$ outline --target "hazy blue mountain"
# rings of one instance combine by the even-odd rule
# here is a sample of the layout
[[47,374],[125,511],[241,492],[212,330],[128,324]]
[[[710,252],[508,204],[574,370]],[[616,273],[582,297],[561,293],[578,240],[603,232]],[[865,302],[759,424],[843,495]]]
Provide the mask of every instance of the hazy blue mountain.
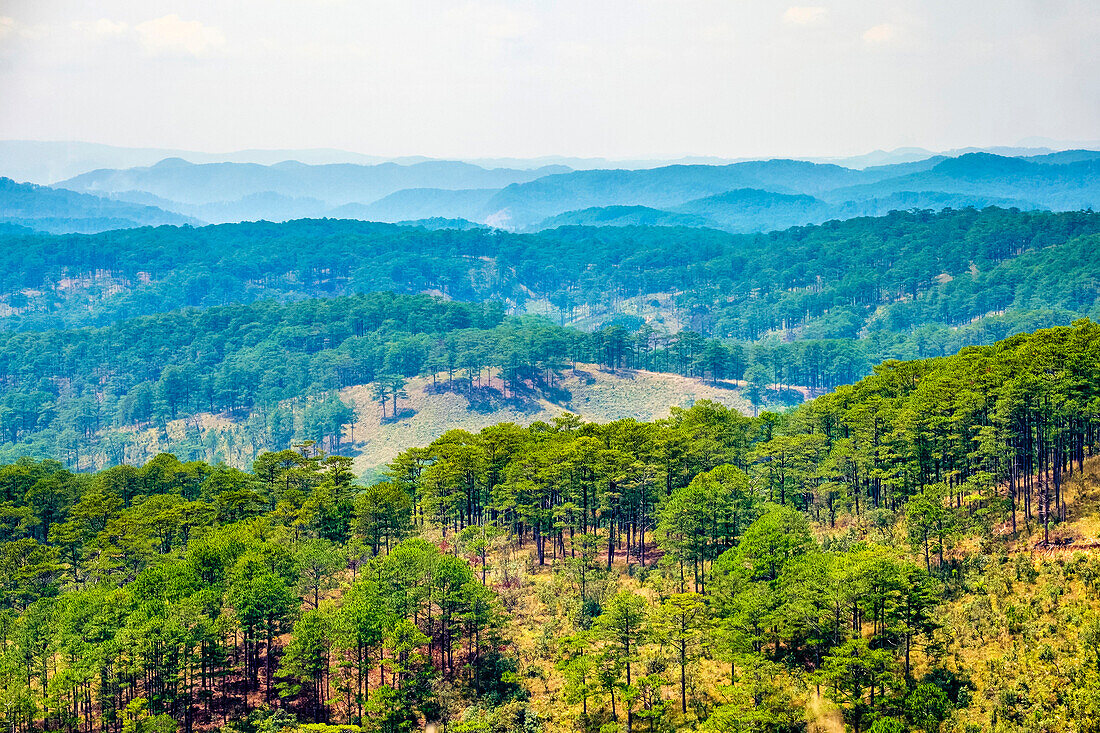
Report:
[[1039,163],[1020,158],[1005,157],[984,153],[973,153],[941,161],[929,170],[880,180],[876,182],[841,188],[828,192],[823,198],[835,202],[883,197],[904,191],[936,191],[946,193],[1024,200],[1041,207],[1062,210],[1072,210],[1100,206],[1100,159],[1094,158],[1063,164]]
[[1100,150],[1094,150],[1076,149],[1025,157],[1025,159],[1030,162],[1046,164],[1065,164],[1100,159]]
[[741,188],[758,188],[780,193],[813,193],[867,180],[862,172],[831,165],[788,160],[742,162],[724,166],[674,166],[645,170],[576,171],[569,173],[546,176],[532,182],[509,185],[490,200],[485,212],[517,227],[528,226],[564,211],[616,205],[628,205],[667,209],[692,200]]
[[673,208],[674,212],[699,216],[728,231],[742,232],[763,231],[820,222],[831,218],[834,208],[820,199],[804,194],[783,194],[757,189],[738,189],[717,195],[694,200]]
[[359,203],[347,204],[330,210],[327,215],[336,218],[351,218],[373,221],[394,222],[432,218],[442,218],[476,220],[480,217],[487,203],[500,189],[468,189],[452,190],[433,188],[416,188],[397,191],[372,203],[365,204]]
[[921,161],[936,156],[935,152],[920,147],[902,147],[890,151],[876,150],[866,154],[843,157],[813,158],[813,162],[830,163],[853,169],[863,169],[868,167]]
[[8,178],[0,178],[0,221],[15,224],[50,233],[88,233],[115,229],[167,224],[202,224],[199,220],[155,207],[107,199],[67,190],[16,182]]
[[869,183],[921,172],[929,170],[948,158],[942,155],[937,155],[919,160],[880,165],[875,165],[860,169],[860,175],[864,183]]
[[568,212],[546,219],[533,229],[542,230],[570,225],[591,226],[681,226],[708,227],[738,233],[761,232],[863,216],[881,216],[893,211],[959,209],[993,206],[1031,210],[1044,208],[1025,200],[936,192],[901,192],[884,197],[832,204],[804,194],[782,194],[756,189],[739,189],[734,191],[694,200],[667,210],[638,206],[620,206],[598,207]]
[[403,165],[388,163],[373,165],[336,164],[312,166],[290,161],[268,166],[255,164],[217,163],[196,165],[178,158],[164,160],[153,166],[123,170],[98,170],[72,178],[58,185],[65,188],[102,195],[135,190],[143,191],[162,198],[189,204],[202,204],[236,200],[256,194],[272,193],[293,198],[315,198],[332,207],[350,203],[370,203],[402,189],[418,188],[465,189],[502,187],[512,183],[530,181],[543,176],[568,170],[561,167],[548,167],[531,170],[489,169],[452,161],[434,161]]
[[672,211],[688,202],[741,189],[754,189],[777,194],[802,194],[820,197],[835,189],[871,183],[926,171],[935,167],[941,159],[935,157],[923,160],[856,170],[835,165],[789,160],[752,161],[720,166],[673,166],[644,170],[609,170],[579,171],[542,177],[534,181],[507,186],[490,200],[483,213],[483,221],[489,217],[517,228],[528,227],[564,212],[611,206],[639,206]]
[[316,198],[286,196],[269,191],[252,194],[230,201],[220,201],[201,204],[188,203],[166,199],[143,191],[124,191],[108,195],[110,199],[152,206],[179,213],[214,224],[265,220],[279,222],[302,218],[320,218],[328,215],[330,207]]
[[265,191],[248,195],[234,201],[217,202],[193,205],[181,205],[176,209],[213,223],[229,223],[243,221],[286,221],[294,219],[322,217],[328,215],[329,207],[318,199],[306,196],[296,197],[284,195],[270,191]]
[[714,226],[714,222],[705,217],[656,209],[644,206],[609,206],[607,207],[595,207],[562,213],[546,219],[534,228],[540,230],[557,228],[563,226],[687,226],[691,227]]

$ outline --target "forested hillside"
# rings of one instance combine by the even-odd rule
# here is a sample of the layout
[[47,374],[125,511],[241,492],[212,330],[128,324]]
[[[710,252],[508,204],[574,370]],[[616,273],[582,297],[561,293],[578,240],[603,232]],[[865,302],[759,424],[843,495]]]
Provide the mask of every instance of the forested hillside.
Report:
[[144,466],[73,475],[54,461],[20,461],[0,468],[1,721],[16,733],[33,729],[296,731],[305,721],[395,732],[437,722],[459,731],[611,730],[800,731],[848,726],[855,731],[1086,731],[1100,720],[1095,641],[1100,623],[1096,546],[1100,475],[1095,459],[1100,413],[1100,326],[1085,321],[930,360],[884,363],[868,378],[789,412],[751,418],[704,401],[654,423],[589,424],[569,415],[523,428],[503,423],[474,434],[455,430],[394,460],[385,482],[356,486],[346,461],[307,445],[258,457],[250,472],[160,456]]
[[[543,312],[560,321],[596,326],[625,314],[646,318],[674,333],[687,328],[707,336],[756,340],[777,332],[788,338],[874,337],[906,341],[909,329],[927,326],[948,339],[947,329],[1003,312],[1011,319],[1034,310],[1051,325],[1092,311],[1097,290],[1052,283],[1053,288],[1031,289],[1026,280],[991,281],[987,276],[995,267],[1016,267],[1042,278],[1044,264],[1057,259],[1068,283],[1095,281],[1095,258],[1074,259],[1068,253],[1089,245],[1079,239],[1100,233],[1100,216],[1089,211],[1063,214],[992,209],[903,212],[756,235],[733,235],[706,229],[654,227],[597,228],[569,227],[525,236],[484,229],[460,231],[329,220],[242,224],[199,228],[155,228],[59,237],[0,234],[0,297],[8,308],[0,324],[18,330],[96,324],[188,306],[209,306],[267,298],[292,299],[379,290],[438,293],[464,301],[499,301],[514,310]],[[933,301],[939,304],[926,320],[911,320],[913,310]],[[872,352],[872,361],[916,352]],[[1016,263],[1021,254],[1040,252],[1049,254]]]
[[[555,385],[578,362],[608,369],[671,372],[727,385],[758,410],[854,382],[882,359],[933,356],[1098,313],[1100,217],[1090,212],[1055,214],[990,209],[890,214],[760,235],[731,235],[707,229],[651,227],[603,228],[567,227],[531,236],[492,231],[321,220],[193,228],[159,227],[84,235],[52,236],[11,229],[0,231],[0,370],[0,456],[56,457],[75,469],[151,458],[147,451],[169,448],[188,458],[248,460],[256,453],[308,438],[335,447],[358,416],[336,392],[360,384],[390,395],[392,417],[405,380],[421,376],[456,392],[465,383],[471,404],[492,404],[473,395],[473,384],[499,385],[500,398],[516,404],[571,404]],[[389,289],[404,294],[345,295]]]
[[[279,304],[273,301],[177,311],[125,320],[104,327],[38,332],[0,332],[0,456],[56,457],[72,468],[93,468],[115,462],[139,463],[152,457],[150,450],[169,448],[184,458],[231,461],[225,441],[234,441],[233,462],[250,461],[258,452],[288,448],[293,441],[311,440],[330,449],[342,449],[347,428],[362,420],[362,410],[380,411],[384,423],[405,418],[406,384],[420,376],[432,395],[460,393],[473,410],[542,410],[541,402],[569,405],[573,395],[560,384],[567,376],[578,377],[577,367],[605,369],[610,378],[658,382],[636,370],[671,372],[725,387],[731,400],[742,399],[735,389],[745,377],[743,406],[802,400],[802,393],[781,390],[772,372],[788,364],[799,383],[823,388],[858,378],[864,367],[849,345],[838,341],[815,343],[813,351],[707,340],[689,331],[667,338],[648,330],[632,334],[617,324],[591,333],[560,326],[538,316],[505,317],[499,304],[467,304],[428,296],[375,293]],[[372,405],[345,402],[339,391],[356,385],[370,389]],[[675,390],[661,389],[661,412],[682,400]],[[582,411],[593,419],[607,418],[600,412]]]

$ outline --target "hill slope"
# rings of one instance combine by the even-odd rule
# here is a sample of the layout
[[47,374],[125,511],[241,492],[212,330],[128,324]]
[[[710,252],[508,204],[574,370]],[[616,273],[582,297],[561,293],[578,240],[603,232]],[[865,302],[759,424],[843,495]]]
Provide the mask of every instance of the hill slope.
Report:
[[416,188],[397,191],[369,204],[347,204],[328,211],[330,217],[372,221],[393,222],[431,218],[456,218],[474,221],[480,216],[487,202],[495,193],[497,189],[465,189],[455,190],[432,188]]
[[[562,371],[551,387],[525,388],[518,393],[509,390],[506,397],[499,376],[495,374],[481,386],[469,391],[464,380],[452,384],[423,377],[409,379],[405,387],[408,396],[399,400],[397,417],[389,410],[385,419],[370,385],[349,386],[339,391],[340,399],[354,410],[354,418],[343,426],[340,452],[353,457],[356,475],[375,476],[402,451],[428,443],[449,430],[478,431],[495,424],[510,423],[526,426],[536,421],[551,422],[566,412],[577,414],[586,421],[600,423],[629,419],[647,422],[668,417],[670,407],[690,408],[696,401],[709,400],[751,415],[754,407],[732,383],[723,382],[715,386],[697,378],[640,370],[609,370],[594,364],[578,364],[578,372]],[[162,452],[171,452],[185,458],[216,462],[220,460],[246,469],[261,451],[275,447],[257,440],[249,431],[247,422],[222,415],[200,414],[185,420],[169,421],[164,430],[136,430],[128,439],[129,460],[143,462]],[[301,421],[303,405],[288,405]]]
[[1058,210],[1075,210],[1100,207],[1100,160],[1093,156],[1065,156],[1066,163],[1043,163],[982,153],[973,153],[939,162],[929,170],[890,178],[873,183],[836,188],[824,196],[834,202],[885,196],[903,191],[928,191],[1026,200],[1043,207]]
[[[1094,312],[1097,292],[1068,285],[1097,278],[1095,257],[1069,257],[1092,240],[1076,241],[1100,233],[1100,214],[1005,211],[991,208],[980,211],[904,212],[757,235],[735,235],[702,228],[634,227],[564,227],[531,235],[487,230],[434,230],[350,221],[299,221],[282,224],[257,223],[190,229],[127,230],[88,237],[29,236],[16,232],[0,233],[0,303],[0,326],[25,329],[88,325],[187,306],[207,306],[266,298],[325,297],[359,291],[433,292],[464,301],[497,301],[513,312],[536,310],[556,320],[597,325],[625,315],[660,329],[668,322],[704,334],[755,341],[781,331],[788,338],[849,338],[878,336],[882,357],[897,352],[888,340],[926,326],[937,329],[939,342],[977,319],[1026,317],[1020,309],[1042,311],[1042,326]],[[1025,260],[1012,279],[996,281],[986,275],[1030,252],[1050,249],[1051,257]],[[1044,292],[1031,292],[1028,283],[1046,277],[1053,262],[1064,277]]]
[[804,194],[780,194],[758,189],[740,189],[691,201],[663,210],[640,206],[606,206],[567,212],[546,219],[532,229],[539,230],[568,226],[685,226],[708,227],[736,233],[762,232],[864,216],[882,216],[894,211],[931,210],[996,207],[1032,210],[1045,208],[1028,201],[983,195],[904,191],[877,198],[864,199],[835,204]]
[[[240,733],[277,727],[287,733],[372,733],[443,726],[464,731],[777,731],[1082,733],[1100,718],[1100,413],[1100,326],[1083,321],[934,359],[880,364],[871,377],[786,413],[749,417],[706,400],[654,422],[589,423],[567,416],[529,427],[497,423],[477,432],[450,430],[397,456],[381,481],[358,485],[348,460],[307,443],[259,456],[245,470],[163,454],[144,463],[73,475],[54,459],[0,464],[0,609],[9,622],[0,690],[20,707],[0,709],[0,722],[36,728],[62,716],[81,728],[109,727],[122,714],[132,727]],[[116,691],[134,695],[123,713]],[[127,664],[87,665],[107,657]],[[436,316],[456,307],[433,303]],[[278,712],[264,704],[278,693]]]
[[39,231],[50,233],[94,233],[108,230],[160,225],[203,224],[199,220],[151,206],[120,202],[67,190],[16,182],[8,178],[0,178],[0,222],[21,225]]

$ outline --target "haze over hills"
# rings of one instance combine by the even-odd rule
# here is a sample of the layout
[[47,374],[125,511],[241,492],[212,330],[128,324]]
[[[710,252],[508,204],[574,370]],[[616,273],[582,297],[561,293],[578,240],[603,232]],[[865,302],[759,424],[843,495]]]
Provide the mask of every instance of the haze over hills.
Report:
[[[245,150],[223,153],[212,153],[166,148],[135,148],[74,141],[0,140],[0,174],[21,181],[50,184],[98,169],[120,169],[151,166],[167,158],[179,157],[196,164],[223,162],[250,163],[269,165],[289,160],[295,160],[308,164],[350,163],[371,164],[386,162],[391,159],[332,149],[299,149]],[[425,158],[410,158],[403,162],[421,162]]]
[[[390,162],[402,165],[449,160],[419,155],[373,155],[331,148],[279,149],[251,149],[217,153],[170,148],[136,148],[75,141],[0,140],[0,174],[21,181],[50,185],[95,170],[147,167],[167,158],[179,158],[195,164],[232,162],[271,165],[287,161],[295,161],[310,165],[345,163],[371,165]],[[734,160],[713,156],[691,156],[660,159],[611,159],[599,157],[544,156],[531,158],[506,157],[449,159],[486,168],[530,169],[551,166],[563,166],[572,169],[611,168],[645,168],[673,164],[726,164]],[[882,153],[878,160],[889,158],[891,153]]]
[[765,231],[865,216],[880,216],[893,211],[980,208],[991,206],[1029,210],[1042,208],[1029,201],[977,195],[905,191],[878,198],[832,204],[804,194],[781,194],[755,189],[739,189],[721,194],[691,201],[663,210],[646,207],[618,206],[597,207],[564,213],[548,218],[531,229],[538,230],[574,225],[593,226],[685,226],[708,227],[738,233]]
[[312,166],[288,160],[270,166],[236,163],[193,164],[178,158],[169,158],[149,167],[120,170],[102,170],[90,172],[59,183],[57,187],[95,194],[122,194],[129,191],[141,191],[186,204],[202,204],[235,200],[245,196],[267,193],[296,197],[307,196],[321,200],[330,206],[374,201],[401,189],[421,187],[455,189],[478,188],[501,188],[512,183],[529,181],[543,176],[568,170],[560,166],[551,166],[533,170],[491,169],[453,161],[430,161],[405,165],[382,163],[374,165],[332,164]]
[[[962,151],[953,157],[913,148],[843,159],[850,165],[783,159],[731,162],[705,158],[703,163],[577,170],[575,166],[613,164],[601,159],[484,160],[483,164],[514,163],[515,167],[486,167],[467,162],[406,158],[399,162],[310,164],[288,160],[270,164],[231,162],[194,163],[175,156],[147,166],[93,170],[54,184],[54,188],[100,197],[95,207],[103,211],[124,211],[109,201],[161,210],[132,209],[128,215],[87,216],[77,205],[61,210],[57,196],[32,205],[28,188],[10,208],[0,196],[0,218],[51,232],[86,232],[156,223],[223,223],[260,220],[281,221],[303,218],[348,218],[387,222],[459,220],[522,232],[575,224],[598,226],[652,225],[710,227],[732,232],[754,232],[885,213],[893,209],[1001,206],[1025,209],[1072,210],[1100,206],[1100,154],[1094,150],[996,149],[1012,155]],[[26,146],[0,143],[0,174],[5,150],[17,169],[26,150],[68,150],[76,157],[120,155],[127,160],[140,160],[166,151],[35,144]],[[291,151],[242,151],[221,157],[271,160]],[[341,151],[307,151],[311,160],[339,159]],[[26,214],[37,205],[43,216]],[[574,165],[548,164],[550,160],[570,162]]]
[[[163,159],[177,157],[196,164],[229,162],[271,165],[286,161],[296,161],[309,165],[344,163],[371,165],[388,162],[406,165],[444,159],[418,155],[384,156],[331,148],[267,149],[250,149],[218,153],[172,148],[136,148],[75,141],[0,140],[0,175],[22,182],[52,184],[98,169],[121,169],[152,166]],[[880,165],[914,162],[939,155],[951,157],[972,152],[986,152],[1007,156],[1033,156],[1074,149],[1100,149],[1100,141],[1061,141],[1044,138],[1023,139],[1017,146],[972,147],[940,151],[916,147],[905,147],[892,150],[877,150],[862,155],[808,157],[811,162],[829,163],[857,169]],[[550,155],[537,157],[451,158],[485,168],[529,169],[550,166],[563,166],[574,170],[651,168],[677,164],[721,165],[749,160],[749,158],[725,158],[718,156],[684,156],[661,158],[623,159]]]

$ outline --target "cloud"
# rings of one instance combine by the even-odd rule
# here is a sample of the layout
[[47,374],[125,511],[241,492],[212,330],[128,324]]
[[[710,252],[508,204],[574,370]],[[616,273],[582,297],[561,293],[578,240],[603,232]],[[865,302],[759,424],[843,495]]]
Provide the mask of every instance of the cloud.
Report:
[[896,28],[892,25],[888,23],[884,23],[872,27],[866,30],[862,35],[863,40],[868,43],[875,44],[882,44],[893,40],[896,34]]
[[792,6],[786,10],[783,16],[783,20],[788,23],[799,25],[809,25],[821,21],[827,13],[827,8],[818,6]]
[[11,37],[17,37],[28,40],[35,41],[45,38],[53,31],[53,27],[45,24],[26,25],[17,21],[13,18],[8,16],[0,16],[0,39]]
[[143,48],[152,55],[172,55],[202,57],[218,50],[225,45],[225,36],[219,28],[204,25],[197,21],[184,21],[175,13],[138,24],[134,27]]
[[119,36],[125,34],[129,29],[128,23],[118,21],[113,21],[106,18],[102,18],[88,25],[88,29],[96,35],[103,36]]
[[125,36],[130,31],[130,27],[126,22],[110,20],[105,17],[93,22],[75,21],[70,24],[72,28],[93,37],[105,38]]

